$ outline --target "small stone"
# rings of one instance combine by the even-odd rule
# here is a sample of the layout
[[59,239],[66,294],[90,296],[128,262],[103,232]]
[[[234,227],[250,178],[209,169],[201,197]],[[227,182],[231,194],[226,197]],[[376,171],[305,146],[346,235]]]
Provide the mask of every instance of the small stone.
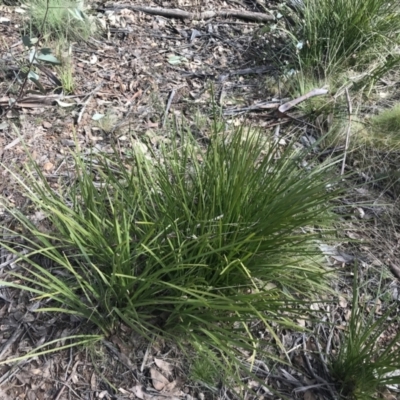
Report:
[[43,169],[47,172],[51,171],[54,167],[54,166],[51,162],[47,162],[43,165]]
[[356,216],[360,219],[364,219],[365,217],[365,212],[361,207],[357,207],[355,211]]
[[0,17],[0,24],[9,26],[11,23],[11,22],[8,18],[2,17]]
[[42,125],[44,127],[42,128],[48,129],[52,128],[53,125],[49,122],[48,121],[44,121]]

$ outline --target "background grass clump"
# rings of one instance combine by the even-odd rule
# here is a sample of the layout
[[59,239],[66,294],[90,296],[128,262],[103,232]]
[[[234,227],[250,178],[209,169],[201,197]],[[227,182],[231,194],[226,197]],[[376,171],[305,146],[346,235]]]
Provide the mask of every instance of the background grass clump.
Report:
[[400,178],[399,168],[400,162],[400,106],[394,105],[391,109],[386,109],[375,115],[369,116],[369,118],[362,118],[362,115],[353,118],[351,124],[351,151],[349,159],[349,163],[353,165],[355,169],[362,171],[367,182],[378,188],[382,191],[389,193],[393,196],[397,197],[400,192],[400,188],[398,183]]
[[386,311],[377,317],[377,307],[370,307],[366,304],[361,304],[360,287],[357,270],[355,269],[353,288],[352,310],[347,331],[341,337],[341,341],[338,352],[331,358],[331,372],[338,385],[339,392],[348,399],[366,400],[379,398],[379,392],[383,392],[387,386],[400,384],[400,359],[399,346],[400,332],[390,335],[393,330],[387,330],[388,324],[398,326],[399,322],[396,305],[389,307]]
[[55,40],[68,40],[66,41],[86,40],[96,32],[96,25],[85,13],[85,3],[72,0],[65,1],[61,0],[30,0],[27,4],[29,11],[29,26],[33,34],[39,34],[48,39]]
[[322,76],[327,76],[351,69],[359,70],[372,67],[373,70],[381,74],[385,69],[393,67],[393,62],[398,66],[399,58],[398,54],[394,51],[399,43],[400,25],[400,10],[397,2],[388,2],[384,0],[321,0],[304,0],[297,6],[298,14],[293,32],[297,42],[298,55],[303,68],[309,70],[317,68]]
[[383,111],[377,115],[374,115],[370,120],[371,127],[375,137],[377,137],[376,143],[373,145],[379,145],[379,141],[383,144],[379,147],[398,148],[400,144],[400,104],[396,104],[391,108]]

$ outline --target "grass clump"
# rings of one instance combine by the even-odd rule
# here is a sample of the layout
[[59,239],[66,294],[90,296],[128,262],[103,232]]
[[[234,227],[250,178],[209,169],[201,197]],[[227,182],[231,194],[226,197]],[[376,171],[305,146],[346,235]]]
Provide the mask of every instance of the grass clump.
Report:
[[353,118],[351,126],[351,145],[352,149],[351,158],[354,166],[365,173],[371,183],[377,186],[380,190],[387,191],[397,198],[400,191],[399,181],[400,177],[399,171],[400,153],[400,105],[396,105],[390,109],[387,109],[367,119]]
[[340,348],[337,354],[333,357],[331,365],[331,373],[336,380],[341,394],[351,399],[376,399],[380,391],[384,390],[386,385],[400,385],[400,355],[399,348],[400,332],[390,335],[391,330],[387,331],[388,321],[392,324],[399,324],[396,306],[389,307],[385,313],[376,319],[376,307],[372,307],[368,313],[366,305],[360,307],[359,282],[355,273],[353,288],[352,312],[349,323],[348,329],[342,337]]
[[[226,360],[234,360],[238,348],[251,352],[257,351],[258,341],[247,324],[257,319],[279,344],[271,325],[295,326],[286,315],[304,315],[302,303],[314,293],[326,289],[326,270],[313,258],[319,254],[314,240],[321,235],[320,229],[331,224],[330,201],[338,196],[337,181],[328,174],[332,163],[315,166],[310,159],[307,169],[300,166],[307,154],[288,146],[286,150],[254,130],[239,129],[228,135],[216,125],[207,149],[200,148],[189,131],[182,132],[151,157],[140,151],[140,146],[124,161],[118,156],[96,154],[88,160],[76,154],[73,185],[61,185],[57,191],[50,186],[38,168],[30,169],[29,177],[19,182],[36,208],[46,217],[51,229],[45,232],[16,210],[8,209],[24,228],[25,247],[29,254],[21,257],[30,265],[21,272],[11,272],[12,280],[2,284],[30,291],[49,305],[38,310],[69,313],[94,324],[106,335],[112,333],[122,321],[136,332],[148,338],[160,334],[181,344],[190,343],[192,347],[220,355]],[[51,261],[52,267],[43,267],[37,260],[38,255]],[[2,245],[17,253],[12,244],[3,240]],[[219,368],[229,365],[229,361],[220,361]]]
[[29,9],[30,23],[31,30],[36,34],[40,34],[47,38],[55,40],[70,41],[83,40],[87,40],[91,34],[95,32],[95,25],[85,13],[85,7],[82,2],[71,0],[30,0],[27,4]]
[[75,88],[75,84],[73,72],[73,64],[71,60],[72,59],[64,59],[60,67],[57,67],[57,71],[61,84],[61,88],[64,92],[66,94],[70,94],[74,93]]
[[337,75],[347,70],[362,71],[368,70],[368,74],[376,79],[399,64],[400,58],[396,48],[399,44],[400,34],[400,8],[397,2],[390,2],[383,0],[305,0],[297,2],[294,25],[291,29],[291,33],[298,56],[301,68],[307,71],[318,71],[320,76]]
[[398,148],[400,143],[400,104],[396,104],[393,108],[385,110],[379,114],[372,117],[370,120],[371,125],[374,135],[380,138],[380,142],[387,143],[389,149],[393,149],[393,146]]

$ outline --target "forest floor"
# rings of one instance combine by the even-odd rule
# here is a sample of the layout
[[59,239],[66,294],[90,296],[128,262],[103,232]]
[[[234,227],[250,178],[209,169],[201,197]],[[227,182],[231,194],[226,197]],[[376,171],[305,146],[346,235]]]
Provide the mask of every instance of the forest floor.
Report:
[[[121,155],[144,142],[157,146],[170,139],[171,124],[180,124],[183,120],[199,140],[209,137],[208,122],[216,107],[228,125],[234,127],[246,122],[285,142],[296,131],[304,145],[324,134],[325,120],[312,121],[296,108],[289,114],[279,114],[277,107],[294,99],[280,86],[279,55],[284,39],[276,30],[263,27],[279,24],[280,4],[274,0],[262,6],[260,1],[212,0],[175,0],[159,1],[149,0],[145,6],[160,9],[153,15],[113,3],[90,2],[91,12],[101,18],[105,33],[74,43],[59,53],[70,60],[75,89],[69,94],[60,91],[53,66],[38,70],[43,91],[38,91],[31,81],[24,86],[17,73],[26,61],[26,49],[21,39],[27,11],[23,6],[0,5],[0,194],[40,223],[40,216],[30,209],[25,197],[17,190],[12,172],[18,172],[28,161],[28,155],[36,161],[49,181],[56,185],[60,176],[67,174],[71,164],[70,152],[77,146],[84,152],[119,150]],[[396,196],[364,183],[362,173],[356,173],[353,179],[346,182],[348,193],[342,205],[346,212],[338,225],[336,245],[324,244],[327,263],[338,271],[339,279],[333,283],[337,294],[330,305],[318,305],[322,315],[338,328],[333,333],[321,326],[310,326],[309,320],[297,320],[299,328],[306,328],[314,334],[282,331],[279,335],[293,364],[274,376],[265,373],[265,383],[291,398],[330,399],[329,391],[320,389],[314,375],[321,366],[317,354],[307,364],[298,350],[304,346],[316,354],[337,338],[337,334],[349,318],[352,270],[356,258],[363,283],[362,294],[372,301],[378,292],[381,305],[375,311],[379,315],[381,308],[400,299],[399,269],[400,221]],[[0,398],[4,400],[27,399],[56,400],[79,399],[226,399],[233,395],[223,386],[216,395],[189,377],[187,361],[183,361],[180,352],[161,339],[151,344],[142,339],[130,337],[121,332],[91,349],[71,348],[12,364],[0,364]],[[13,289],[0,289],[0,361],[24,354],[42,344],[76,333],[68,316],[37,316],[27,294]],[[235,10],[237,16],[221,13],[204,18],[175,18],[166,16],[165,10],[196,12]],[[3,249],[0,258],[0,278],[16,263]],[[257,399],[282,398],[254,381]],[[264,22],[254,21],[245,13],[257,13],[266,17]],[[381,339],[383,344],[397,331],[396,326]],[[395,399],[399,394],[388,390],[386,399]],[[4,213],[0,217],[4,226],[9,223]],[[355,169],[349,156],[347,170]],[[394,100],[396,87],[388,89]],[[11,108],[10,99],[18,99]]]

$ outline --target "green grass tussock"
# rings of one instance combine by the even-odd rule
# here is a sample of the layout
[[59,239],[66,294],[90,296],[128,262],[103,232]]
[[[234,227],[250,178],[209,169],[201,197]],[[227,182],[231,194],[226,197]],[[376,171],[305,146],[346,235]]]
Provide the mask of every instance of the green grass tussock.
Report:
[[331,359],[331,375],[336,379],[340,393],[350,399],[365,400],[378,398],[379,392],[384,390],[386,385],[400,385],[400,359],[399,346],[400,332],[385,338],[389,321],[392,326],[398,325],[399,321],[396,305],[390,307],[381,315],[377,319],[375,313],[377,307],[372,307],[367,314],[364,306],[360,305],[358,274],[356,273],[354,279],[353,290],[352,311],[347,332],[343,335],[338,353]]
[[[314,259],[319,253],[314,241],[332,221],[331,201],[339,196],[340,188],[329,172],[334,162],[316,166],[310,159],[307,169],[300,165],[310,155],[303,151],[295,151],[293,146],[283,149],[276,143],[267,141],[261,133],[239,129],[229,136],[216,129],[206,150],[200,148],[189,132],[183,132],[158,153],[143,153],[137,146],[129,160],[121,161],[117,156],[93,155],[88,163],[78,154],[75,158],[74,183],[56,191],[50,187],[38,168],[30,169],[29,178],[19,181],[37,209],[45,215],[52,228],[50,232],[41,231],[26,217],[14,210],[9,210],[24,227],[27,250],[32,254],[38,254],[52,261],[53,268],[45,268],[28,255],[22,257],[31,265],[22,272],[10,272],[19,283],[11,281],[2,284],[26,289],[47,303],[40,311],[67,312],[96,324],[107,336],[122,321],[140,334],[148,338],[161,334],[182,343],[188,343],[234,360],[235,347],[255,351],[257,343],[247,325],[257,318],[280,344],[270,325],[296,326],[286,315],[305,314],[303,303],[317,292],[327,288],[327,270]],[[3,245],[13,250],[12,244],[3,241]]]
[[400,9],[397,2],[390,2],[382,0],[305,0],[298,5],[295,15],[295,23],[291,30],[291,34],[298,52],[301,68],[307,71],[319,71],[319,76],[326,76],[337,75],[347,70],[362,71],[368,70],[368,74],[376,79],[398,64],[400,60],[397,48],[400,38]]
[[95,25],[84,12],[85,8],[83,2],[79,2],[72,0],[65,1],[61,0],[31,0],[27,3],[30,18],[29,22],[31,30],[36,34],[40,34],[47,38],[58,40],[76,41],[77,40],[87,40],[96,30]]
[[379,138],[381,138],[381,142],[388,143],[387,149],[399,148],[400,144],[400,103],[389,109],[385,110],[371,118],[370,121],[373,132]]

